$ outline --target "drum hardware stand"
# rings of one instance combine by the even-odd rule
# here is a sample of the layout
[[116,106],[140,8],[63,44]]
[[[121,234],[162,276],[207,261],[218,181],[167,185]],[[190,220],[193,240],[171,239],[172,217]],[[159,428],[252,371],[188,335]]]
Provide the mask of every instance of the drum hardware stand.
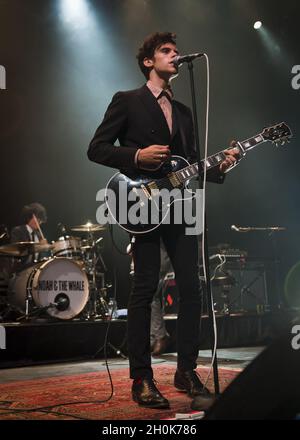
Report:
[[89,309],[87,313],[87,320],[93,319],[106,318],[109,312],[107,303],[106,299],[107,293],[107,287],[104,286],[104,274],[101,274],[101,284],[102,286],[99,290],[94,282],[95,281],[90,281],[90,291],[91,295],[90,301],[90,305]]
[[28,320],[32,317],[37,317],[33,315],[35,315],[43,312],[49,309],[50,308],[54,307],[58,308],[57,307],[55,304],[51,303],[46,306],[42,307],[36,307],[30,312],[26,313],[19,317],[15,320],[20,321],[24,319]]
[[26,288],[25,307],[25,314],[18,318],[17,320],[20,320],[26,318],[24,319],[29,320],[31,313],[30,314],[30,309],[32,301],[32,297],[30,284],[31,276],[30,276],[27,281]]
[[[91,297],[90,300],[90,305],[89,309],[87,313],[87,320],[103,318],[106,319],[109,311],[106,299],[108,286],[105,285],[105,272],[107,272],[107,268],[105,264],[102,256],[100,252],[97,252],[97,246],[102,239],[102,237],[97,240],[95,240],[93,232],[89,232],[88,239],[91,241],[92,259],[91,269],[89,269],[88,274],[91,275],[90,286]],[[104,272],[101,272],[101,285],[99,289],[97,286],[97,281],[96,277],[97,269],[96,269],[98,261],[100,261]]]
[[230,303],[229,293],[233,286],[232,284],[230,284],[222,283],[218,285],[222,288],[220,297],[222,300],[222,309],[221,309],[217,307],[218,303],[219,302],[214,302],[214,306],[215,312],[220,313],[224,315],[230,315],[232,311],[231,308],[235,301],[231,302]]
[[[36,272],[36,269],[34,269],[32,273],[28,278],[26,286],[26,290],[25,307],[25,315],[21,316],[20,319],[22,319],[25,317],[26,320],[29,320],[31,314],[30,311],[29,312],[33,300],[32,295],[32,288],[30,287],[30,283],[32,279]],[[36,310],[34,310],[32,312],[36,313]]]
[[26,291],[25,308],[25,319],[28,320],[29,318],[29,310],[30,304],[32,300],[32,296],[30,291],[30,287],[28,286],[26,287]]
[[230,315],[231,312],[230,307],[231,305],[229,299],[229,293],[231,286],[225,285],[224,284],[222,291],[221,298],[223,298],[223,308],[221,312],[222,313],[226,315]]

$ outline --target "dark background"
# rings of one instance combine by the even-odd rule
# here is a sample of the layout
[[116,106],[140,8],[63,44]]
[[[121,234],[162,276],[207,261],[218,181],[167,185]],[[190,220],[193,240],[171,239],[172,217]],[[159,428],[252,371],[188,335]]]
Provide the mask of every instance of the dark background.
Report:
[[[300,90],[291,88],[292,67],[300,63],[299,36],[299,2],[295,0],[277,1],[263,0],[5,0],[0,0],[0,64],[6,68],[6,90],[0,90],[1,200],[0,222],[11,227],[19,223],[20,210],[24,204],[39,200],[48,210],[48,222],[43,229],[49,241],[57,239],[59,233],[57,225],[60,221],[69,227],[89,220],[96,223],[96,192],[103,187],[115,170],[96,165],[88,160],[86,153],[90,141],[115,91],[139,87],[144,81],[135,60],[137,49],[145,36],[154,31],[176,31],[180,53],[206,51],[210,57],[211,75],[211,94],[209,148],[210,154],[226,147],[231,139],[245,139],[259,132],[266,126],[285,120],[294,132],[294,140],[285,148],[274,148],[270,143],[264,144],[248,155],[238,168],[231,172],[223,186],[210,185],[207,198],[210,247],[223,242],[257,256],[270,256],[272,252],[271,239],[263,233],[239,234],[230,230],[230,224],[245,226],[284,226],[288,230],[277,235],[278,254],[282,260],[279,271],[281,288],[288,271],[300,258],[299,195],[300,191],[298,134]],[[107,231],[104,235],[104,255],[111,280],[114,267],[117,274],[118,306],[126,306],[129,288],[129,258],[113,253],[110,238]],[[201,133],[203,129],[205,88],[205,70],[203,60],[195,62]],[[190,93],[186,67],[182,67],[180,76],[173,83],[176,98],[190,106]],[[115,237],[119,247],[124,250],[128,241],[126,233],[115,229]],[[252,28],[257,19],[263,20],[264,27],[257,31]]]

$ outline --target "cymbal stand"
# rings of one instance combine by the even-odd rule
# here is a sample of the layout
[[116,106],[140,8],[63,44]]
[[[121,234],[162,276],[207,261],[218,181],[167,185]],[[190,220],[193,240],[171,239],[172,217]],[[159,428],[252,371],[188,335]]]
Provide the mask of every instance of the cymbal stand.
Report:
[[[88,274],[91,275],[90,285],[91,297],[91,311],[89,311],[88,319],[93,318],[91,319],[103,318],[107,317],[108,313],[108,306],[105,298],[107,294],[107,288],[105,282],[105,272],[107,272],[107,268],[102,257],[101,253],[97,250],[97,246],[102,239],[95,240],[93,232],[89,232],[88,239],[91,244],[91,268],[89,268]],[[100,261],[104,272],[101,273],[101,284],[99,289],[97,283],[97,279],[96,275],[97,271],[97,264],[100,259]]]
[[[32,303],[32,291],[30,283],[32,276],[30,276],[27,281],[26,288],[25,307],[25,313],[24,318],[27,320],[29,320],[31,314],[29,310],[30,310],[30,306]],[[36,271],[32,272],[35,273],[35,272]]]
[[231,311],[231,306],[229,298],[229,293],[232,286],[230,285],[225,284],[222,286],[222,290],[221,297],[223,301],[223,307],[221,311],[222,314],[226,315],[230,315]]

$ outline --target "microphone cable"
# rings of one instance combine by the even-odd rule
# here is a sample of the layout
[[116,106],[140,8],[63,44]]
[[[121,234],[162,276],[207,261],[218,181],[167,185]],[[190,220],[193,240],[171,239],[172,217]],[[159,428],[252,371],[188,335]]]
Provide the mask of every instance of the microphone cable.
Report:
[[[205,218],[206,206],[206,194],[207,172],[207,168],[206,163],[208,155],[208,144],[209,122],[210,98],[210,67],[208,54],[204,53],[205,61],[206,59],[207,82],[206,103],[205,126],[205,136],[204,159],[203,186],[202,209],[202,223],[205,228],[206,226]],[[213,293],[211,287],[211,302],[213,322],[214,342],[212,353],[212,358],[208,373],[206,378],[204,382],[204,387],[205,387],[210,377],[214,362],[216,354],[217,346],[217,332],[216,319],[214,307]],[[207,275],[207,269],[205,259],[205,231],[203,231],[202,240],[202,250],[203,272],[204,281],[206,286],[208,282]]]

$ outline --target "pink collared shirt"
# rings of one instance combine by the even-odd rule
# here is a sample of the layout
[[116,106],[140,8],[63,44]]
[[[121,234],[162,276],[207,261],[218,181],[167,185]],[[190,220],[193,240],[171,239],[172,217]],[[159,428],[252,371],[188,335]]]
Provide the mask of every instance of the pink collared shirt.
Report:
[[[171,100],[173,98],[173,94],[170,88],[164,89],[158,87],[149,80],[148,80],[146,84],[146,85],[157,100],[157,101],[161,108],[165,117],[170,133],[172,133],[172,105],[169,99],[165,96],[164,95],[160,96],[163,91],[167,92],[169,95]],[[135,165],[138,165],[138,157],[140,150],[141,149],[138,149],[135,156]]]
[[158,97],[164,91],[168,93],[170,97],[171,100],[172,98],[172,93],[170,89],[171,88],[163,89],[155,85],[149,80],[146,84],[149,89],[156,99],[162,110],[166,119],[170,132],[171,134],[172,132],[172,105],[169,99],[165,96]]

